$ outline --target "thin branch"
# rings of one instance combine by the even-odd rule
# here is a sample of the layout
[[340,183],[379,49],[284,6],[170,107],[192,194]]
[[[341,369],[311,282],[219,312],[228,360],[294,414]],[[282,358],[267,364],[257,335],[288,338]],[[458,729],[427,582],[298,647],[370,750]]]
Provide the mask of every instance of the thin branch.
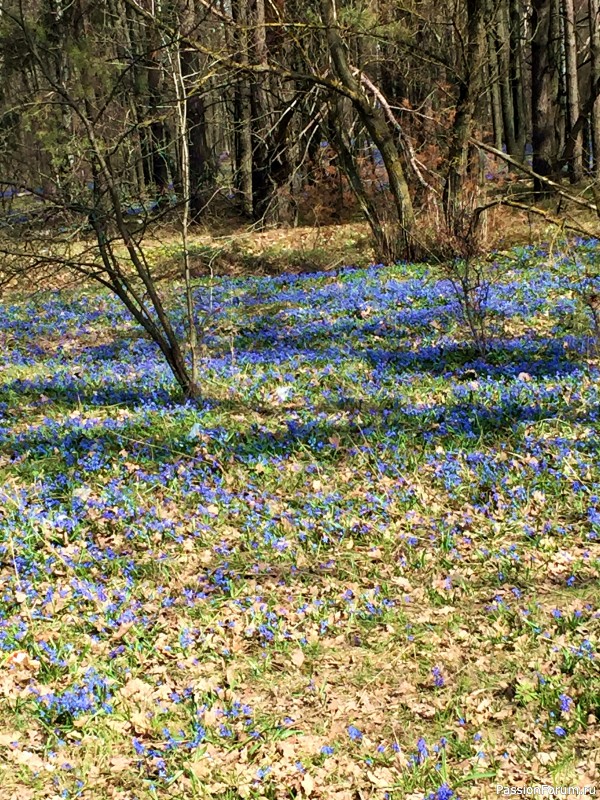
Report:
[[471,137],[468,141],[476,147],[481,149],[494,155],[530,177],[538,180],[542,183],[551,188],[559,195],[565,199],[583,208],[594,211],[600,217],[600,209],[596,204],[581,198],[566,191],[561,184],[551,179],[536,172],[530,167],[491,145],[485,143]]
[[397,130],[401,144],[405,150],[410,164],[421,185],[437,195],[438,193],[435,188],[428,183],[421,174],[413,147],[394,114],[387,100],[379,88],[365,74],[353,66],[352,71],[355,76],[359,76],[362,84],[370,90],[379,102],[392,126]]

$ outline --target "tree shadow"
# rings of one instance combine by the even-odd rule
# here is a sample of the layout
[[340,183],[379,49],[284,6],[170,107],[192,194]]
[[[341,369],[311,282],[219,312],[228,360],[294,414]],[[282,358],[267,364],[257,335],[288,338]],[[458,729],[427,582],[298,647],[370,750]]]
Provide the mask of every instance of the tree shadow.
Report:
[[[250,364],[276,364],[299,358],[307,362],[329,358],[334,364],[345,358],[363,360],[380,375],[387,373],[401,378],[418,375],[444,377],[451,381],[470,382],[481,380],[511,381],[520,375],[527,379],[565,376],[577,373],[587,368],[583,360],[590,342],[584,338],[524,337],[512,340],[493,343],[487,357],[483,358],[470,345],[451,342],[412,349],[345,347],[329,343],[323,352],[300,346],[291,351],[277,347],[259,351],[239,349],[233,353],[224,349],[207,359],[207,363],[224,367],[243,366]],[[178,404],[183,400],[165,367],[160,364],[158,351],[149,342],[141,356],[136,376],[132,378],[130,365],[123,365],[122,370],[106,369],[106,365],[120,365],[118,358],[122,348],[113,344],[85,347],[72,365],[65,363],[53,375],[14,379],[0,386],[0,404],[23,398],[41,406],[49,401],[68,406],[87,404],[94,406],[123,404],[128,407]],[[226,404],[207,395],[199,402]]]
[[40,377],[29,379],[18,378],[0,387],[0,407],[21,404],[25,401],[30,405],[42,407],[51,402],[70,410],[84,405],[99,406],[123,405],[133,408],[150,405],[160,407],[179,403],[176,386],[148,386],[145,380],[90,384],[81,377],[60,375],[48,377]]
[[425,373],[459,380],[494,379],[512,379],[520,375],[541,378],[572,374],[579,371],[585,366],[583,360],[590,353],[591,343],[590,337],[546,337],[537,335],[491,341],[488,351],[484,358],[472,345],[465,343],[448,342],[400,351],[388,348],[366,349],[364,356],[374,368],[393,370],[398,373]]
[[[301,453],[337,458],[358,442],[389,445],[400,436],[414,449],[465,447],[496,444],[507,438],[523,437],[523,423],[555,418],[574,423],[596,421],[598,407],[573,408],[558,391],[541,402],[527,387],[530,382],[576,375],[588,370],[583,358],[589,343],[586,338],[530,336],[492,342],[485,360],[468,344],[449,341],[412,347],[371,347],[326,336],[320,331],[302,339],[300,344],[289,336],[257,351],[251,347],[233,352],[218,349],[206,363],[227,368],[262,363],[270,365],[289,361],[342,363],[344,359],[361,360],[389,386],[390,375],[400,388],[381,401],[358,386],[352,391],[334,393],[308,409],[279,406],[253,406],[235,397],[226,400],[206,394],[198,403],[201,411],[213,408],[239,415],[251,413],[266,421],[252,424],[236,423],[236,436],[233,441],[226,431],[207,433],[208,446],[215,457],[251,461],[262,458],[285,459]],[[0,386],[0,412],[25,403],[42,408],[50,402],[68,411],[85,406],[121,406],[137,412],[180,408],[183,399],[151,342],[139,341],[134,345],[139,358],[133,378],[131,362],[120,361],[124,349],[132,343],[117,341],[82,347],[73,363],[62,361],[55,374],[9,381]],[[93,437],[63,431],[58,424],[31,433],[12,436],[9,428],[3,427],[3,444],[15,458],[28,450],[41,453],[54,447],[85,453],[94,450]],[[444,377],[454,389],[445,402],[412,402],[400,395],[402,381],[430,377]],[[123,447],[116,430],[105,430],[109,450]],[[478,397],[488,383],[498,385],[498,399]],[[160,436],[152,436],[151,441],[138,447],[161,447]],[[194,446],[186,439],[176,444],[185,453]],[[156,450],[153,457],[169,460]],[[345,328],[355,322],[346,320]]]

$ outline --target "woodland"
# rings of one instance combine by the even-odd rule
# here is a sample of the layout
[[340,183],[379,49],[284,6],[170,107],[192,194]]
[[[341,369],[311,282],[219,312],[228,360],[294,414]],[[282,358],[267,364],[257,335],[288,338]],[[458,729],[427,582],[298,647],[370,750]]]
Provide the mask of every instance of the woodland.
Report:
[[0,800],[199,798],[295,800],[455,800],[517,795],[594,796],[600,783],[600,0],[0,0]]

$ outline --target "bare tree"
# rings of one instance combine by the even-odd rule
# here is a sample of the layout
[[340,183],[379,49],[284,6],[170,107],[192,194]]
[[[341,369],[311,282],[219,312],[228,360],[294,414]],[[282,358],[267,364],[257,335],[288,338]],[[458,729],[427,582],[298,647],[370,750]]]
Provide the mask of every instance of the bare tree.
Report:
[[402,162],[391,131],[383,111],[378,104],[370,102],[358,78],[350,66],[338,23],[336,10],[333,0],[321,0],[321,10],[333,67],[346,95],[352,102],[366,129],[379,150],[387,171],[390,188],[397,214],[397,220],[399,247],[389,254],[392,257],[412,257],[417,251],[414,227],[415,222],[412,201]]
[[[53,177],[33,171],[25,159],[27,152],[2,154],[3,184],[38,202],[27,207],[28,223],[2,237],[0,248],[10,266],[18,265],[11,277],[31,282],[31,272],[38,267],[66,269],[100,284],[116,295],[158,347],[186,396],[196,396],[199,392],[196,373],[188,367],[185,345],[177,330],[178,323],[170,307],[170,297],[162,292],[146,258],[143,241],[149,220],[147,214],[141,225],[129,221],[127,211],[127,184],[132,171],[132,153],[136,153],[136,126],[131,127],[119,97],[119,88],[130,65],[111,67],[100,82],[92,82],[89,67],[94,47],[106,44],[81,35],[82,16],[61,14],[52,19],[60,38],[61,69],[56,69],[57,48],[40,30],[34,13],[3,9],[13,35],[19,37],[22,55],[35,75],[35,91],[14,107],[19,111],[16,125],[36,130],[32,147],[43,145],[50,150],[52,162],[60,166]],[[65,135],[55,139],[57,120],[69,122]],[[81,249],[72,239],[81,237],[87,244]],[[61,229],[74,226],[75,233],[62,234]],[[153,117],[143,120],[149,127],[154,121]],[[185,113],[184,97],[178,107]]]

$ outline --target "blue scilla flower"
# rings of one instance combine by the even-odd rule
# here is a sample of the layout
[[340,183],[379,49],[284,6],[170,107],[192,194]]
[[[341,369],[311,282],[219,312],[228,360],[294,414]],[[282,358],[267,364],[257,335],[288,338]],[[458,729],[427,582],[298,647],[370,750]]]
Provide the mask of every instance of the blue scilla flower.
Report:
[[427,800],[459,800],[458,796],[455,793],[447,784],[443,784],[434,793],[430,793],[427,797]]
[[137,754],[141,756],[145,755],[146,751],[146,748],[142,744],[137,738],[133,738],[132,742],[134,749],[136,753]]
[[444,687],[445,681],[443,675],[439,666],[434,666],[432,669],[432,674],[434,681],[434,685],[439,688]]
[[49,693],[42,696],[35,688],[31,689],[40,708],[42,717],[48,721],[59,721],[69,719],[75,719],[83,715],[103,710],[107,713],[111,713],[113,708],[107,703],[111,696],[109,689],[108,682],[97,673],[94,669],[90,667],[85,674],[83,680],[60,694]]
[[362,732],[358,728],[353,725],[347,727],[347,732],[350,738],[354,741],[360,742],[362,740],[363,736]]
[[427,758],[429,754],[428,751],[425,739],[422,736],[417,742],[418,759],[418,763],[423,763]]
[[563,693],[559,695],[560,710],[566,713],[570,711],[573,703],[572,699],[567,695]]

